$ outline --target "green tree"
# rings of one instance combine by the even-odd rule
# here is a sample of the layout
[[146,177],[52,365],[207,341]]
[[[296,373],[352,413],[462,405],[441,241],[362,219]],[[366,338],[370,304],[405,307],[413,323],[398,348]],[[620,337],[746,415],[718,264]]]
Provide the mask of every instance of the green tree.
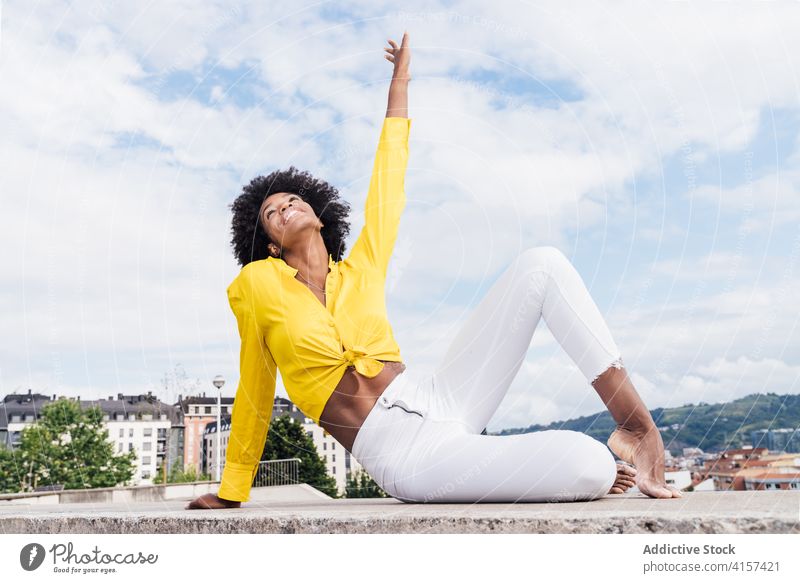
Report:
[[382,498],[389,497],[387,493],[383,490],[365,470],[360,470],[351,474],[347,481],[345,495],[348,498]]
[[281,415],[271,420],[267,439],[261,461],[292,458],[302,459],[299,465],[299,479],[301,483],[306,483],[334,498],[340,497],[335,479],[327,473],[325,462],[319,455],[311,437],[307,434],[301,423],[297,422],[289,415]]
[[82,409],[77,402],[65,399],[60,399],[43,406],[38,422],[23,429],[18,450],[0,456],[0,477],[11,473],[10,483],[16,484],[16,491],[31,491],[40,486],[61,484],[66,489],[111,487],[126,483],[132,478],[135,470],[136,453],[132,451],[115,457],[112,442],[108,440],[108,431],[103,425],[103,413],[99,407]]
[[18,450],[13,450],[0,446],[0,493],[14,493],[22,491],[23,485],[23,474]]
[[[191,465],[187,468],[185,468],[181,465],[175,463],[167,476],[167,483],[182,483],[204,481],[211,481],[211,477],[209,474],[198,472],[196,468]],[[163,483],[160,478],[159,480],[154,482],[156,484],[161,484]],[[161,478],[162,474],[159,472],[157,477]]]

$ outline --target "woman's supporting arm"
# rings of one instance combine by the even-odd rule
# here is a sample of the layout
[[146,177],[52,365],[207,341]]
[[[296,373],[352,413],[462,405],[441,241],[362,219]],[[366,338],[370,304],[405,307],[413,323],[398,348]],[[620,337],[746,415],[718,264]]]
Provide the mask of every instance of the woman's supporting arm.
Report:
[[231,427],[226,455],[226,461],[222,474],[218,497],[230,501],[244,502],[248,500],[253,480],[261,458],[268,433],[274,401],[277,376],[277,365],[265,341],[255,316],[256,308],[249,292],[253,285],[247,278],[245,269],[228,289],[229,302],[236,317],[240,335],[240,377],[231,414]]

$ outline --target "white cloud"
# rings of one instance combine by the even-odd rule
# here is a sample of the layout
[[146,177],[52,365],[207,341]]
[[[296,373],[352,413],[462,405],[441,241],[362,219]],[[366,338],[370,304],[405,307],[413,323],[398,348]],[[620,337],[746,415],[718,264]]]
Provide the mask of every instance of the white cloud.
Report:
[[742,228],[748,231],[760,231],[768,233],[785,224],[794,225],[800,222],[800,168],[791,167],[765,175],[730,188],[725,188],[718,186],[705,185],[697,189],[694,194],[697,198],[718,206],[730,212],[736,212],[742,222]]
[[748,255],[743,251],[738,252],[726,251],[712,251],[701,257],[693,258],[694,257],[674,258],[660,260],[653,264],[651,271],[654,275],[695,282],[703,280],[743,278],[756,276],[760,269],[759,262],[760,258]]

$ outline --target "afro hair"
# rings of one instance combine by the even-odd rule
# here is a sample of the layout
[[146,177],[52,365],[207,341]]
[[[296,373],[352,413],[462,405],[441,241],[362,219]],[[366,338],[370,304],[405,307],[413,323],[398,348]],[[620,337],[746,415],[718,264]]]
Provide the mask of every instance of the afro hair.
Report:
[[315,178],[308,172],[290,166],[286,171],[277,170],[266,176],[258,176],[242,189],[242,193],[229,205],[233,213],[231,229],[232,236],[231,243],[235,257],[242,268],[252,261],[265,259],[270,256],[267,246],[270,242],[277,244],[268,237],[264,230],[259,217],[259,210],[266,197],[275,193],[284,192],[297,194],[310,205],[323,224],[321,235],[329,253],[336,262],[341,260],[345,250],[345,240],[349,234],[350,226],[347,220],[350,210],[350,204],[340,198],[337,188],[322,180]]

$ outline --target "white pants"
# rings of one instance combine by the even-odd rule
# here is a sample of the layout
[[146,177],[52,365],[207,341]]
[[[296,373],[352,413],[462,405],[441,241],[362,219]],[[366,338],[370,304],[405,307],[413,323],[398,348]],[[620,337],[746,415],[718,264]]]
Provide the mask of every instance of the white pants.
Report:
[[464,502],[581,501],[605,496],[616,479],[616,462],[605,444],[579,431],[552,430],[504,436],[480,434],[497,409],[526,356],[534,332],[542,316],[551,332],[590,383],[611,366],[622,367],[621,355],[604,320],[577,271],[564,254],[555,247],[543,246],[526,250],[517,257],[487,293],[456,336],[437,371],[417,382],[400,373],[376,402],[357,435],[351,453],[388,494],[406,502]]

